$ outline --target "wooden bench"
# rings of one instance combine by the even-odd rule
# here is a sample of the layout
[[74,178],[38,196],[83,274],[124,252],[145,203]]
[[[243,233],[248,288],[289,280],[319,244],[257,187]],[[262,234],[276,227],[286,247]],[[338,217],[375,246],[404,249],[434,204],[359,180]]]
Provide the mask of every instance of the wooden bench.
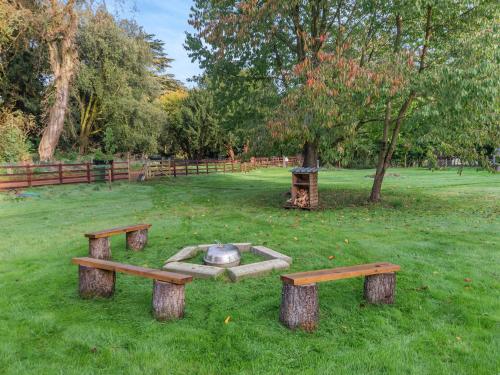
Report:
[[394,293],[396,280],[395,273],[400,270],[400,266],[384,262],[376,263],[305,272],[284,275],[280,276],[283,284],[280,312],[280,321],[286,326],[291,329],[301,328],[307,331],[312,331],[316,328],[319,317],[319,307],[317,287],[316,283],[343,279],[361,276],[365,276],[364,287],[364,297],[368,303],[377,303],[392,304],[394,300]]
[[126,233],[126,247],[135,251],[141,250],[146,246],[148,238],[148,230],[151,226],[151,224],[138,224],[134,225],[113,228],[84,234],[89,240],[89,252],[90,256],[100,259],[111,259],[111,250],[109,237],[116,235]]
[[82,298],[86,298],[101,297],[108,298],[113,295],[115,290],[116,272],[118,272],[153,279],[153,291],[152,304],[154,317],[158,320],[165,320],[178,319],[184,317],[185,293],[185,284],[193,280],[192,276],[119,263],[107,260],[97,259],[88,257],[72,258],[72,263],[79,265],[79,293]]

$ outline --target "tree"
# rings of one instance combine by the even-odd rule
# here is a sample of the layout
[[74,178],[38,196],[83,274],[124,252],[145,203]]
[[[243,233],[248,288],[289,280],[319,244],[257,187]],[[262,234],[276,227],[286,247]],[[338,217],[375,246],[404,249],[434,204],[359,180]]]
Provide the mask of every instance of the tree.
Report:
[[[463,105],[465,97],[481,101],[480,95],[455,95],[446,92],[443,74],[464,58],[454,49],[460,40],[480,40],[472,37],[481,30],[493,29],[494,20],[498,18],[498,7],[495,2],[487,0],[478,2],[464,1],[358,1],[296,0],[287,2],[279,1],[219,1],[198,0],[190,20],[198,33],[187,38],[193,56],[207,66],[214,61],[229,61],[242,67],[251,66],[253,72],[274,79],[283,94],[281,113],[289,129],[281,128],[282,133],[290,132],[303,141],[304,165],[315,165],[318,149],[326,144],[335,149],[361,135],[376,138],[378,145],[377,168],[370,198],[373,202],[380,200],[382,184],[403,132],[422,110],[443,112],[438,121],[431,124],[434,129],[445,128],[450,135],[458,128],[451,126],[449,112],[442,106],[437,106],[435,102],[449,98],[461,101],[459,112],[467,116],[475,114],[474,118],[463,122],[460,144],[473,151],[477,142],[470,137],[481,132],[483,139],[493,133],[497,110],[488,107],[489,119],[485,120],[477,111],[466,111],[467,105]],[[474,80],[470,74],[461,74],[467,80],[457,81],[463,91],[471,91],[476,84],[498,93],[498,80]],[[329,60],[320,57],[334,55],[336,61],[350,61],[341,69],[330,71]],[[361,78],[369,74],[381,77],[381,82],[374,84]],[[368,108],[360,107],[360,98],[368,99],[367,92],[370,99]],[[353,85],[342,79],[343,74],[353,74]],[[478,64],[478,60],[468,60],[469,68],[474,69]],[[497,67],[494,59],[490,56],[487,64]],[[457,108],[456,103],[448,102],[447,107]],[[495,43],[491,41],[485,47],[493,48]],[[354,71],[367,73],[360,75],[358,80]],[[275,119],[274,128],[281,123]],[[335,79],[328,78],[332,72]],[[438,90],[437,82],[442,83]]]
[[[259,136],[265,129],[266,122],[279,102],[279,95],[275,86],[270,80],[258,80],[252,79],[252,72],[243,69],[239,73],[229,74],[207,74],[197,83],[213,96],[215,111],[220,124],[227,156],[232,159],[238,154],[244,153],[246,148],[252,146],[253,152],[258,147],[265,146]],[[232,67],[225,64],[217,68],[223,71],[233,71]]]
[[[196,0],[189,20],[197,32],[193,35],[188,35],[187,45],[192,57],[198,59],[203,67],[211,74],[211,66],[218,66],[217,62],[225,60],[241,70],[250,68],[253,79],[264,79],[273,80],[279,89],[286,92],[293,85],[305,82],[288,82],[288,78],[294,66],[309,59],[315,66],[321,63],[318,57],[323,50],[334,50],[342,45],[346,37],[363,29],[365,20],[358,18],[359,10],[371,3],[367,1],[319,0],[309,1],[302,0],[284,1],[275,0],[267,1],[257,1],[249,0],[220,2],[213,0]],[[302,138],[302,143],[305,166],[315,166],[318,155],[318,148],[320,140],[314,132],[306,131]]]
[[[475,4],[468,1],[440,1],[412,5],[408,3],[396,4],[391,10],[391,18],[394,26],[389,34],[393,42],[393,48],[379,51],[379,59],[395,62],[391,66],[398,66],[405,61],[401,57],[407,55],[413,56],[416,62],[405,78],[406,83],[385,101],[384,122],[375,177],[370,197],[371,201],[375,202],[380,200],[383,180],[397,146],[402,129],[410,119],[431,103],[439,101],[447,104],[441,107],[439,121],[433,123],[433,129],[447,129],[440,134],[454,134],[456,138],[468,139],[469,151],[475,147],[470,147],[474,142],[470,136],[477,132],[481,132],[488,125],[481,116],[476,116],[472,122],[455,117],[455,121],[463,122],[458,137],[456,131],[444,115],[450,107],[461,107],[460,114],[467,117],[466,107],[461,104],[467,95],[461,98],[453,95],[453,91],[442,90],[448,85],[439,87],[436,82],[445,83],[445,72],[462,60],[462,56],[453,51],[457,43],[464,39],[471,38],[483,28],[491,26],[498,8],[493,2],[485,1]],[[467,91],[473,88],[474,80],[462,80],[459,89]],[[479,63],[477,60],[469,61],[474,70]],[[492,81],[488,79],[486,85],[491,87]],[[492,84],[498,88],[498,81]],[[455,101],[448,101],[451,96]],[[477,97],[480,103],[483,98]],[[490,60],[489,64],[495,63]]]
[[48,47],[49,53],[49,58],[52,74],[53,89],[49,91],[48,104],[47,124],[42,135],[38,150],[41,161],[46,161],[52,158],[63,129],[69,101],[70,91],[70,84],[77,66],[77,52],[75,42],[78,23],[78,16],[75,4],[75,0],[68,0],[65,2],[58,0],[47,0],[44,5],[47,27],[44,33]]
[[101,6],[94,10],[89,8],[82,12],[76,40],[80,62],[79,70],[76,75],[72,91],[73,119],[77,124],[74,131],[78,139],[80,155],[87,152],[91,143],[102,144],[106,133],[108,141],[113,137],[117,150],[122,151],[156,152],[163,116],[155,101],[163,90],[177,86],[177,84],[171,76],[164,73],[171,61],[163,52],[163,43],[155,39],[153,35],[148,34],[134,22],[125,20],[118,21]]
[[41,100],[44,90],[44,74],[47,68],[46,59],[46,52],[39,31],[39,20],[36,15],[40,10],[38,4],[32,1],[5,1],[0,3],[0,104],[10,108],[15,111],[21,111],[39,118],[42,109]]
[[221,153],[225,146],[224,137],[214,103],[214,99],[210,92],[205,89],[192,89],[187,93],[184,91],[180,91],[168,93],[160,99],[163,108],[167,113],[167,120],[163,138],[166,142],[166,152],[175,155],[179,153],[191,159],[200,159],[208,157],[218,157]]
[[357,58],[351,58],[350,45],[344,44],[342,52],[330,53],[321,52],[317,55],[322,64],[314,64],[311,60],[306,59],[294,68],[293,77],[304,84],[294,86],[284,97],[273,120],[269,123],[272,136],[284,140],[299,139],[303,137],[318,140],[317,149],[338,149],[357,138],[360,129],[367,124],[372,124],[381,120],[376,114],[380,101],[398,89],[404,81],[404,71],[389,70],[385,65],[364,64]]
[[162,130],[160,142],[161,150],[165,156],[169,154],[174,155],[178,153],[181,149],[176,135],[182,126],[182,113],[183,103],[189,94],[187,90],[183,88],[179,88],[179,89],[168,91],[161,96],[158,100],[158,102],[161,108],[166,114],[165,125]]

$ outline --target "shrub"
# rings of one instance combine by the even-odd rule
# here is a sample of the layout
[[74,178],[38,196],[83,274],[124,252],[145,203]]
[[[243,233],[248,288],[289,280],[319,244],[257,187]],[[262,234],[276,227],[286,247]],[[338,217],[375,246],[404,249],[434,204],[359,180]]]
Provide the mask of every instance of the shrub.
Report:
[[13,111],[7,108],[0,110],[0,162],[10,162],[25,161],[30,159],[30,151],[31,145],[28,139],[28,134],[30,130],[34,128],[35,122],[33,116],[27,115],[20,111]]

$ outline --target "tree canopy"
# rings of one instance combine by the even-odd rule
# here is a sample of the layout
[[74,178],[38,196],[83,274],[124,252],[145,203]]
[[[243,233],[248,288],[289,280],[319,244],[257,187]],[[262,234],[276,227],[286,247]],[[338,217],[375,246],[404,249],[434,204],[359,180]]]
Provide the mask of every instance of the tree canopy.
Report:
[[[198,59],[209,76],[234,76],[248,70],[252,79],[266,79],[273,82],[281,99],[279,109],[268,123],[271,136],[295,141],[303,150],[305,165],[315,165],[319,150],[326,156],[345,152],[364,143],[378,154],[377,171],[371,196],[372,201],[379,200],[383,178],[402,139],[416,140],[423,131],[429,138],[432,133],[436,153],[446,151],[465,160],[485,160],[482,152],[487,144],[498,142],[498,77],[498,58],[493,40],[497,33],[498,7],[494,1],[348,1],[339,0],[249,1],[224,1],[197,0],[191,16],[191,23],[197,32],[186,38],[192,57]],[[213,67],[230,66],[226,71]]]

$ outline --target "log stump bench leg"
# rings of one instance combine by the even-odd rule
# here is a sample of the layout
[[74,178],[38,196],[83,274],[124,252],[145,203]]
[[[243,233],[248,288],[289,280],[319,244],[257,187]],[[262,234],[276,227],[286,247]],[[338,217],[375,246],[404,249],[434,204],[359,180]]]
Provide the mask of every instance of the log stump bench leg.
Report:
[[132,249],[130,250],[138,251],[143,250],[147,243],[148,239],[148,231],[149,230],[145,229],[126,233],[126,245],[127,249]]
[[185,285],[181,284],[176,284],[155,280],[154,279],[153,288],[152,307],[154,316],[157,320],[162,321],[180,319],[184,317],[185,295]]
[[115,288],[116,273],[113,271],[103,270],[95,268],[83,266],[79,265],[79,293],[82,298],[89,298],[98,297],[109,298],[114,294]]
[[318,289],[316,283],[296,286],[287,283],[283,283],[281,307],[280,308],[280,321],[287,327],[291,329],[302,329],[308,332],[312,332],[316,329],[319,317]]
[[112,257],[109,237],[102,238],[89,238],[89,256],[94,258],[101,259],[110,260]]
[[374,275],[366,276],[364,283],[364,297],[368,303],[382,304],[394,304],[394,296],[396,280],[396,275],[393,271],[392,273],[386,273]]

